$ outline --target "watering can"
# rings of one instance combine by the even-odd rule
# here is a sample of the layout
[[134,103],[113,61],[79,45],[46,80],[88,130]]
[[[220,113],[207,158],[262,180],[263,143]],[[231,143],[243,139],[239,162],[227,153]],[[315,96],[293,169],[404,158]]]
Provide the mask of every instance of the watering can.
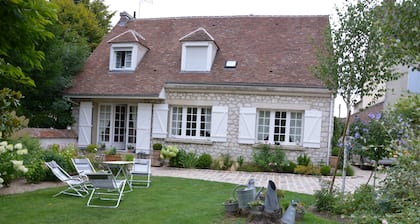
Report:
[[245,208],[249,207],[248,203],[257,199],[259,195],[263,189],[262,187],[257,191],[256,187],[255,186],[255,181],[252,179],[250,179],[247,185],[238,185],[234,188],[233,192],[233,196],[238,202],[238,207],[242,209],[243,208]]

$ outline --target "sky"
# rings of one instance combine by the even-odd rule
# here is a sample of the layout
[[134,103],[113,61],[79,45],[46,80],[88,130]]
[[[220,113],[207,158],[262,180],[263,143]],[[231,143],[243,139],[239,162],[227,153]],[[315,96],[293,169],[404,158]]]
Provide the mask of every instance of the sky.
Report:
[[[104,0],[105,5],[109,6],[109,11],[117,11],[112,20],[112,26],[118,22],[120,12],[126,11],[132,16],[136,11],[136,18],[150,18],[173,17],[198,16],[213,16],[254,15],[334,15],[336,6],[340,8],[345,0]],[[335,104],[334,115],[342,117],[346,115],[345,103],[341,99],[336,99]]]

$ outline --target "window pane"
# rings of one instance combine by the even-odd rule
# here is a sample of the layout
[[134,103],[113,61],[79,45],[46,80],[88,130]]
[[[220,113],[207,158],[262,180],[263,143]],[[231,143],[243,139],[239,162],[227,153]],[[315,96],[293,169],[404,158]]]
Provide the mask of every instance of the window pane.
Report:
[[289,136],[289,140],[290,142],[299,144],[301,143],[302,121],[302,113],[298,112],[292,112],[290,113],[291,117],[290,122]]
[[173,107],[172,110],[172,121],[171,134],[174,135],[180,136],[182,133],[182,108],[180,107]]
[[269,140],[269,135],[270,117],[270,111],[260,111],[258,115],[258,128],[257,139],[260,140],[265,140],[265,141]]
[[209,108],[203,108],[201,109],[200,130],[200,136],[203,137],[210,137],[211,129],[210,131],[211,125],[211,109]]
[[115,67],[118,68],[131,68],[132,55],[132,51],[117,51],[115,52],[116,56],[116,62]]
[[99,137],[98,141],[102,143],[109,142],[110,140],[110,131],[111,111],[111,105],[100,105],[99,110]]
[[274,136],[274,142],[284,142],[284,141],[286,137],[286,118],[287,120],[286,114],[288,113],[284,112],[275,112],[274,121],[275,119]]
[[187,109],[187,113],[186,130],[186,136],[196,136],[197,118],[197,108],[188,107]]

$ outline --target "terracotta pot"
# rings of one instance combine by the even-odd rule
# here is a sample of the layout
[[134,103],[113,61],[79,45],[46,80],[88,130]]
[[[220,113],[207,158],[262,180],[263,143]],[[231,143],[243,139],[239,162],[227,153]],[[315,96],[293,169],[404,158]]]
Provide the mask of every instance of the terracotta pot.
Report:
[[339,160],[339,157],[337,156],[330,156],[329,159],[329,164],[332,168],[336,168],[338,164]]
[[105,161],[121,161],[122,159],[121,160],[121,155],[105,155]]
[[161,166],[160,155],[160,151],[162,150],[153,150],[152,162],[151,165],[153,166],[157,166],[157,167]]

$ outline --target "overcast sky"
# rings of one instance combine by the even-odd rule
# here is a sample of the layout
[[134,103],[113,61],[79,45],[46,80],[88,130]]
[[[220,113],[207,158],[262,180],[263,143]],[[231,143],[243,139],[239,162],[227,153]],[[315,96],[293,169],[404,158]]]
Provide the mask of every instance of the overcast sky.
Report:
[[[335,12],[335,6],[341,7],[345,0],[104,0],[105,5],[108,5],[110,11],[117,11],[112,21],[113,26],[119,21],[119,13],[125,11],[132,15],[136,10],[136,18],[180,17],[191,16],[214,16],[247,15],[253,14],[254,15],[333,15]],[[341,115],[341,117],[346,116],[346,111],[344,103],[340,100],[336,100],[334,112],[335,116]]]

